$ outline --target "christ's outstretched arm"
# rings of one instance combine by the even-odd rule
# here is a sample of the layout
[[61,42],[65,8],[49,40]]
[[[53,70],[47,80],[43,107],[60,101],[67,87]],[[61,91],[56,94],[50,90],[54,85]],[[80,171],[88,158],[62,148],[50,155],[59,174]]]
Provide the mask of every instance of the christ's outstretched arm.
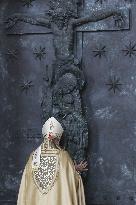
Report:
[[47,20],[45,16],[36,16],[34,17],[33,15],[33,17],[18,13],[15,14],[9,17],[8,18],[6,21],[7,25],[6,28],[12,28],[16,23],[20,21],[28,23],[33,25],[44,26],[48,28],[52,27],[51,26],[50,21],[48,19]]
[[122,14],[122,10],[118,8],[105,8],[107,9],[103,9],[94,11],[93,10],[91,14],[85,17],[82,17],[78,19],[73,19],[73,25],[78,26],[79,26],[86,23],[91,22],[96,22],[107,18],[112,16],[116,17],[115,19],[117,27],[118,26],[123,26],[124,24],[123,16]]

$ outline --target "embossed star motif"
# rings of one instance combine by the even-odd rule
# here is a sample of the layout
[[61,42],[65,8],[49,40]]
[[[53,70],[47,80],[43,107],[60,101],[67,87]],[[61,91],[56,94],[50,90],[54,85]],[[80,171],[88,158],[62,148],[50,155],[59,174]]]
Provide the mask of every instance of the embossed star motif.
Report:
[[33,53],[37,59],[38,58],[41,62],[42,58],[44,58],[46,54],[45,47],[41,47],[41,45],[38,50],[36,47]]
[[8,49],[6,55],[13,57],[14,59],[18,59],[17,58],[18,53],[17,50],[12,50]]
[[107,0],[96,0],[95,3],[99,3],[102,4]]
[[120,91],[120,87],[122,84],[120,82],[120,78],[117,78],[115,75],[114,77],[109,79],[109,83],[107,83],[105,84],[111,87],[109,87],[109,91],[112,90],[113,90],[114,93],[116,93],[116,90]]
[[32,83],[32,81],[27,81],[29,80],[25,81],[25,79],[21,85],[20,84],[21,91],[26,93],[27,94],[29,89],[33,86],[34,86]]
[[136,55],[136,44],[132,44],[132,42],[130,42],[129,45],[126,45],[126,49],[121,50],[125,53],[125,56],[127,56],[131,57]]
[[95,57],[97,57],[102,58],[100,57],[105,56],[106,50],[105,51],[106,46],[104,46],[100,45],[100,46],[95,49],[97,50],[93,50],[94,56]]
[[22,0],[23,6],[27,6],[28,8],[32,6],[33,6],[32,3],[32,2],[36,0]]

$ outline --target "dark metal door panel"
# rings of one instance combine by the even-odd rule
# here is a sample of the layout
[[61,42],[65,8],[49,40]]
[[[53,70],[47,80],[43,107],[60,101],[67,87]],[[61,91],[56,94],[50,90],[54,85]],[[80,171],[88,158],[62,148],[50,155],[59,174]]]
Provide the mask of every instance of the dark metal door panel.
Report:
[[[5,205],[10,204],[15,204],[23,169],[30,153],[34,149],[41,143],[42,138],[41,133],[42,123],[51,113],[55,114],[60,101],[59,109],[64,116],[59,116],[63,123],[68,126],[65,145],[72,155],[75,148],[78,152],[81,158],[87,154],[89,166],[89,170],[85,179],[85,188],[87,205],[135,205],[135,143],[136,124],[135,117],[135,45],[135,32],[136,28],[135,21],[135,2],[123,1],[119,2],[115,1],[69,1],[60,1],[64,10],[68,2],[72,11],[73,8],[74,16],[78,9],[79,16],[83,16],[90,15],[89,11],[93,8],[97,8],[101,9],[106,8],[105,12],[115,7],[116,3],[122,8],[122,12],[125,17],[125,24],[123,28],[119,28],[114,24],[115,19],[111,17],[92,24],[90,23],[75,28],[75,32],[71,31],[71,33],[74,37],[73,45],[68,49],[69,58],[66,58],[67,53],[65,49],[69,39],[67,35],[64,42],[59,39],[58,45],[54,45],[54,39],[57,35],[55,29],[30,24],[23,21],[19,22],[9,30],[5,30],[7,16],[11,16],[16,13],[19,13],[35,17],[42,13],[48,14],[49,6],[49,1],[36,0],[26,4],[30,1],[12,1],[4,0],[0,2],[0,23],[1,27],[0,36],[0,43],[1,99],[0,104],[2,109],[0,114],[1,120],[1,141],[0,150],[1,162],[0,169],[2,173],[0,179],[0,203]],[[75,86],[75,81],[74,74],[78,79],[78,86],[69,92],[70,84]],[[74,69],[79,69],[83,70],[84,78],[78,76]],[[67,72],[60,74],[57,70],[60,67]],[[55,69],[56,74],[51,83],[51,78],[53,74],[52,69]],[[68,108],[74,113],[67,114],[66,106],[72,106]],[[65,92],[64,96],[60,96],[57,90]],[[53,96],[50,84],[54,85]],[[77,137],[81,132],[83,133],[79,139]],[[60,56],[61,50],[65,50]],[[84,149],[76,149],[82,146]],[[66,57],[60,60],[61,56]],[[131,10],[127,8],[131,5]],[[87,131],[86,120],[88,125]],[[60,80],[56,77],[60,76]],[[80,146],[77,142],[80,141]]]
[[[136,115],[135,106],[135,57],[126,56],[122,51],[127,44],[128,46],[130,41],[135,42],[135,35],[130,32],[114,33],[100,33],[96,35],[96,33],[88,34],[89,33],[84,34],[84,43],[83,56],[85,67],[85,72],[88,73],[87,77],[89,83],[91,80],[91,85],[88,87],[86,96],[88,96],[88,107],[91,108],[88,115],[89,117],[91,134],[90,157],[90,168],[87,186],[88,193],[92,190],[92,195],[94,195],[94,201],[99,200],[112,202],[113,205],[117,199],[117,204],[134,204],[135,190],[135,113]],[[105,56],[99,57],[94,57],[93,50],[101,44],[106,48]],[[107,90],[111,88],[110,79],[114,80],[114,75],[116,79],[120,78],[121,85],[119,85],[120,90],[116,89],[115,94],[113,89]],[[88,201],[90,201],[90,193],[88,195]]]
[[[31,151],[39,145],[41,141],[42,115],[41,111],[42,93],[43,85],[45,82],[46,74],[46,70],[49,70],[54,56],[54,52],[52,40],[52,34],[41,35],[39,34],[35,35],[35,33],[41,33],[30,28],[31,35],[20,35],[20,31],[25,30],[24,25],[18,25],[21,27],[13,29],[14,31],[7,32],[4,27],[5,27],[4,22],[11,13],[31,10],[22,6],[22,2],[12,1],[3,1],[1,4],[1,23],[3,23],[3,30],[1,30],[1,105],[1,145],[1,165],[0,169],[2,173],[0,179],[0,186],[1,190],[0,194],[0,204],[16,204],[16,199],[19,188],[20,181],[25,164]],[[40,57],[37,53],[42,49],[42,54]],[[50,96],[47,96],[49,103]]]
[[[135,89],[135,31],[134,16],[135,4],[133,4],[131,26],[129,31],[89,33],[84,33],[83,40],[83,62],[87,80],[89,83],[86,93],[86,99],[88,96],[88,115],[91,138],[89,148],[90,152],[89,161],[90,167],[88,175],[88,181],[86,187],[86,195],[88,203],[99,204],[135,204],[135,164],[136,160],[135,153]],[[114,87],[115,82],[117,87]]]

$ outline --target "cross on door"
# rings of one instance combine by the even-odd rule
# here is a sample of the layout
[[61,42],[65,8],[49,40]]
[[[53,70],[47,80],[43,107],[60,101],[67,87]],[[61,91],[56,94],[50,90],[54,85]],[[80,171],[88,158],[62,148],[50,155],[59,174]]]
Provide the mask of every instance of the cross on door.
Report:
[[[125,8],[121,9],[116,6],[110,6],[100,9],[91,10],[91,8],[88,9],[87,7],[82,10],[82,17],[77,18],[77,5],[73,4],[69,5],[68,3],[73,1],[57,1],[60,3],[57,5],[56,1],[51,1],[50,9],[48,13],[48,16],[43,14],[39,15],[25,15],[20,13],[16,13],[12,15],[7,19],[6,24],[7,22],[6,28],[12,28],[8,31],[9,36],[11,34],[21,35],[26,34],[37,34],[35,33],[41,34],[52,33],[54,37],[54,43],[56,58],[63,59],[68,57],[73,54],[73,50],[74,44],[72,46],[74,30],[77,32],[82,32],[105,31],[109,31],[130,30],[130,13],[129,9]],[[15,25],[20,22],[24,22],[33,25],[40,26],[38,32],[35,26],[29,31],[25,30],[20,32],[19,30],[14,32],[12,29]],[[63,44],[63,48],[62,48],[56,44],[60,44],[59,43]],[[84,18],[84,13],[86,14]]]
[[[88,132],[87,128],[87,124],[82,112],[80,92],[82,90],[84,83],[83,71],[80,68],[79,62],[75,62],[75,42],[74,35],[75,31],[80,32],[81,38],[83,32],[90,31],[98,31],[129,30],[129,9],[121,9],[117,7],[113,6],[100,9],[93,10],[89,9],[87,14],[82,17],[78,17],[77,9],[77,5],[75,1],[69,0],[51,0],[50,3],[50,8],[48,12],[48,16],[42,15],[30,15],[19,13],[14,14],[10,16],[7,20],[7,27],[10,28],[14,27],[16,23],[23,22],[36,26],[40,26],[38,33],[44,34],[49,33],[53,33],[53,42],[55,53],[56,58],[52,67],[53,67],[52,78],[55,83],[52,89],[55,94],[60,98],[63,94],[63,100],[62,107],[56,97],[55,104],[52,110],[55,110],[55,114],[61,114],[62,120],[68,129],[69,137],[71,139],[67,139],[68,143],[68,149],[72,150],[74,154],[76,150],[76,158],[80,160],[84,158],[87,145]],[[32,34],[37,32],[20,31],[15,31],[15,34]],[[81,58],[82,56],[82,45],[81,47]],[[42,105],[45,108],[46,103]],[[12,34],[12,30],[8,33]],[[47,113],[48,109],[44,109]],[[62,92],[57,93],[58,90]],[[45,90],[46,94],[47,92],[46,88]],[[59,109],[56,109],[58,105]],[[111,18],[114,17],[114,20]],[[85,11],[82,13],[86,13]]]

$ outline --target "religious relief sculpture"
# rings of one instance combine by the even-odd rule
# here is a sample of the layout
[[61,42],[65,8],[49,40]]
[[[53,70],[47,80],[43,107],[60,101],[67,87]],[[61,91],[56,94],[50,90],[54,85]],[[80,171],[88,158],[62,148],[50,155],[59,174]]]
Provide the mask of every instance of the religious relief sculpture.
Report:
[[124,26],[124,19],[122,13],[122,9],[115,7],[95,11],[91,11],[89,16],[82,17],[78,17],[77,0],[50,0],[50,8],[48,12],[48,16],[30,16],[19,13],[14,14],[7,19],[7,28],[12,28],[16,23],[22,21],[34,25],[50,28],[53,34],[53,43],[55,51],[55,56],[56,58],[52,65],[52,73],[50,77],[50,83],[48,86],[48,90],[51,94],[50,99],[51,108],[49,111],[46,106],[48,98],[47,97],[48,95],[46,87],[44,87],[44,94],[42,103],[43,117],[44,122],[49,116],[54,116],[58,118],[64,125],[66,130],[64,144],[66,149],[71,153],[72,157],[78,161],[84,159],[87,147],[88,141],[88,132],[87,123],[84,114],[82,110],[81,93],[85,85],[85,80],[83,71],[80,64],[74,55],[74,31],[76,27],[90,22],[96,22],[101,20],[112,16],[114,17],[116,26],[120,28]]

